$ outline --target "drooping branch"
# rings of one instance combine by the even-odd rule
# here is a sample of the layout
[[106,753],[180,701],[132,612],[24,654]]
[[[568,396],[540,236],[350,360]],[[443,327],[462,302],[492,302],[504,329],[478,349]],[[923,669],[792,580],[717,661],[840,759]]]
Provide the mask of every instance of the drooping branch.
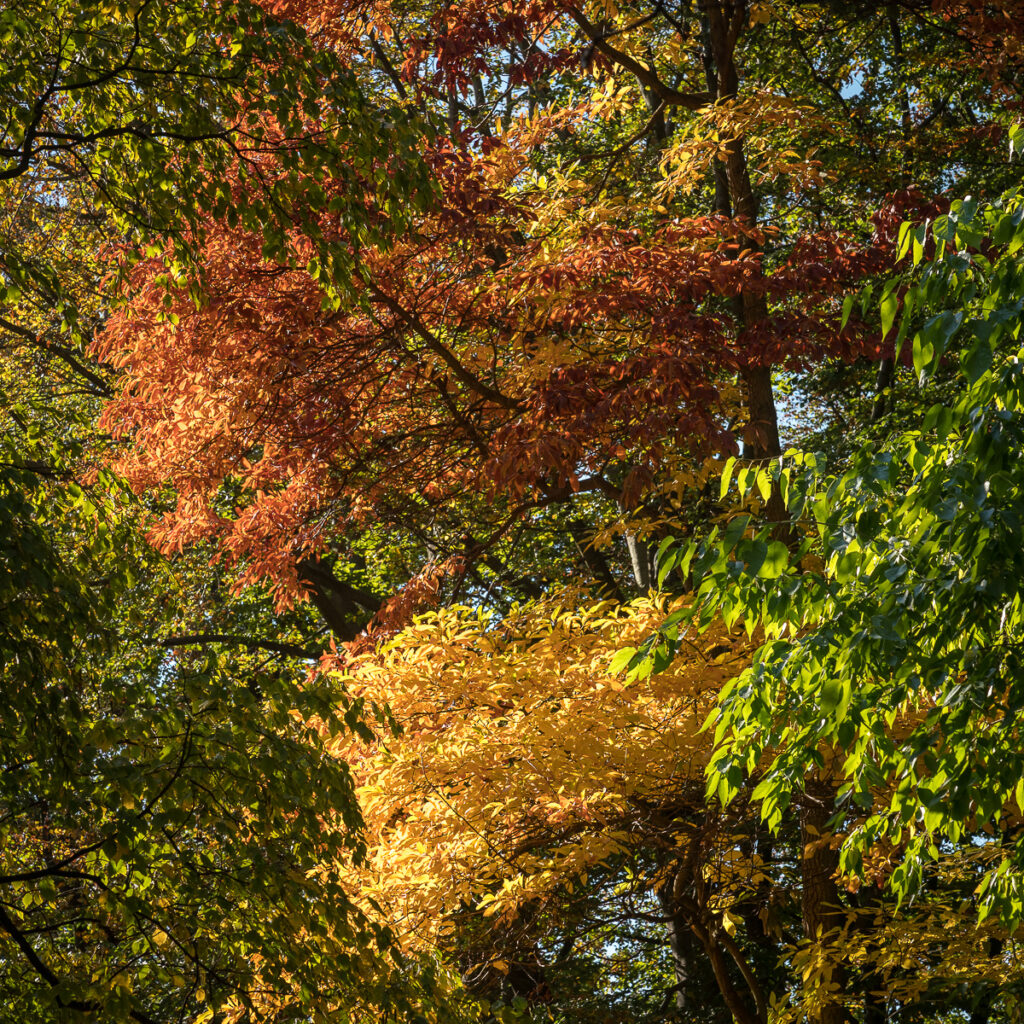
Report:
[[682,92],[665,84],[651,69],[610,44],[606,33],[587,18],[585,14],[575,6],[567,6],[566,11],[600,53],[630,73],[665,104],[683,107],[690,110],[698,110],[714,100],[709,92],[694,93]]
[[489,386],[468,370],[429,328],[417,314],[405,308],[395,299],[383,291],[374,282],[367,282],[372,295],[393,314],[414,331],[433,353],[439,357],[449,368],[457,380],[472,391],[506,409],[518,412],[523,411],[517,402],[506,395]]
[[77,374],[89,383],[93,392],[102,397],[110,398],[114,395],[108,383],[91,369],[83,364],[71,349],[56,342],[44,340],[34,332],[3,317],[0,317],[0,327],[20,337],[33,346],[45,352],[51,353],[61,359]]
[[[0,929],[7,933],[31,966],[47,985],[54,989],[60,988],[62,981],[42,959],[8,913],[2,902],[0,902]],[[58,995],[56,1001],[57,1007],[82,1013],[92,1013],[100,1007],[94,1002],[82,1000],[67,1000]],[[131,1008],[128,1013],[131,1018],[141,1024],[156,1024],[150,1016]]]
[[307,659],[313,659],[319,656],[319,652],[308,649],[295,644],[232,634],[210,633],[196,633],[176,635],[160,638],[148,637],[142,639],[144,643],[171,648],[189,646],[215,644],[226,644],[270,651],[275,653]]

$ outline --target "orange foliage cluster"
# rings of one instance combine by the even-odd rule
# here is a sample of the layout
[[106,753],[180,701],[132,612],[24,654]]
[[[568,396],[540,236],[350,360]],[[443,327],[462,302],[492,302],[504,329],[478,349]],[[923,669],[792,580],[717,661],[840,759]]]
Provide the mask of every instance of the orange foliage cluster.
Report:
[[[164,550],[211,539],[245,567],[242,583],[269,579],[283,602],[303,593],[296,563],[321,555],[338,531],[372,521],[394,526],[414,506],[426,515],[469,494],[530,506],[591,490],[632,506],[667,460],[736,448],[723,395],[731,376],[770,366],[797,368],[827,356],[884,355],[878,336],[853,319],[840,331],[840,297],[886,266],[896,224],[922,199],[903,192],[875,216],[873,238],[854,237],[826,226],[803,236],[779,233],[746,217],[654,215],[648,202],[662,187],[667,203],[694,158],[704,178],[758,132],[806,133],[809,114],[798,102],[767,94],[703,106],[693,138],[663,154],[661,186],[634,201],[609,194],[582,163],[551,161],[572,140],[620,115],[613,89],[547,107],[534,103],[512,110],[496,127],[450,118],[449,137],[425,145],[441,199],[387,253],[365,246],[360,252],[332,213],[320,217],[317,242],[294,230],[291,263],[268,260],[259,230],[213,224],[203,251],[206,299],[199,309],[183,291],[167,293],[162,258],[136,265],[130,280],[131,305],[113,316],[96,351],[123,371],[123,389],[104,417],[113,435],[135,441],[119,466],[137,488],[173,487],[178,507],[155,525],[152,536]],[[392,86],[410,105],[455,103],[476,74],[511,86],[559,63],[566,25],[592,34],[595,12],[558,0],[517,4],[479,0],[398,11],[386,0],[266,0],[271,13],[294,19],[369,74],[392,73]],[[746,144],[753,173],[793,178],[798,188],[818,187],[822,169],[812,150],[759,156]],[[328,201],[360,189],[355,173],[314,183]],[[380,41],[394,43],[398,68],[380,56]],[[367,221],[381,224],[389,215],[367,200]],[[388,174],[386,147],[381,147],[379,173]],[[819,116],[813,130],[823,137],[830,128]]]
[[[577,111],[522,120],[485,154],[437,150],[432,158],[445,201],[390,253],[366,252],[351,288],[362,302],[334,311],[307,269],[268,262],[257,233],[218,226],[205,246],[207,296],[199,309],[183,291],[167,294],[158,258],[134,268],[132,306],[113,315],[97,350],[125,373],[123,390],[104,416],[114,436],[133,436],[135,444],[120,466],[138,488],[173,484],[179,503],[153,534],[166,550],[217,536],[231,557],[248,560],[247,579],[272,578],[282,596],[297,593],[296,560],[319,552],[338,525],[382,518],[416,494],[438,504],[470,492],[535,499],[587,488],[620,497],[606,470],[629,449],[634,482],[660,466],[667,450],[728,450],[734,445],[717,410],[722,376],[743,366],[877,350],[877,338],[853,327],[841,334],[834,297],[884,261],[899,204],[878,219],[876,240],[866,247],[828,233],[798,241],[789,260],[767,271],[758,248],[765,236],[754,228],[724,217],[673,219],[649,231],[624,226],[636,212],[621,204],[597,211],[572,178],[544,188],[528,171],[530,149],[578,116]],[[738,330],[726,305],[741,294],[771,296],[775,308],[768,320]],[[223,481],[239,480],[236,509],[218,493]],[[322,230],[339,245],[349,245],[325,215]],[[311,244],[296,236],[294,250],[312,259]]]
[[972,71],[978,69],[994,83],[996,91],[1008,96],[1017,94],[1008,84],[999,85],[999,77],[1013,68],[1024,55],[1024,4],[1018,0],[1005,0],[997,4],[968,0],[933,0],[932,8],[960,33],[971,41],[972,49],[970,66]]
[[[418,11],[421,21],[408,43],[401,73],[410,83],[423,76],[418,88],[443,85],[466,93],[474,74],[507,74],[510,84],[518,84],[544,70],[564,64],[570,57],[564,53],[551,54],[535,49],[522,61],[508,55],[508,44],[537,36],[566,14],[566,5],[555,0],[532,0],[516,3],[487,0],[462,0]],[[385,39],[393,37],[395,24],[406,22],[410,13],[387,0],[331,0],[325,3],[311,3],[307,0],[266,0],[261,4],[270,14],[302,24],[308,32],[344,53],[353,53],[365,44],[366,33],[373,31]]]

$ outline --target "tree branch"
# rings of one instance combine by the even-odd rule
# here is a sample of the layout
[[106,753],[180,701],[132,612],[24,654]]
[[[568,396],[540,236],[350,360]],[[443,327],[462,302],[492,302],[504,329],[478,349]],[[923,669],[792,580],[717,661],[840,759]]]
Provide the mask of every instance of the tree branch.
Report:
[[309,650],[296,644],[262,639],[232,634],[208,633],[196,633],[171,636],[162,638],[152,637],[142,637],[140,642],[157,646],[172,647],[218,643],[267,650],[284,655],[310,659],[318,657],[319,652]]
[[607,37],[600,27],[592,23],[580,10],[573,6],[568,6],[567,12],[600,53],[634,75],[638,81],[649,89],[665,104],[679,106],[692,110],[697,110],[711,103],[713,98],[709,92],[695,93],[687,93],[681,92],[667,85],[651,70],[633,58],[607,43]]
[[367,281],[366,285],[373,296],[392,313],[412,329],[441,360],[448,366],[457,380],[472,391],[502,407],[515,412],[523,412],[522,407],[512,399],[486,384],[467,369],[416,314],[404,308],[393,298],[384,292],[372,282]]
[[73,351],[65,346],[44,340],[32,331],[3,317],[0,317],[0,327],[17,335],[42,351],[52,353],[62,360],[80,376],[92,384],[95,392],[104,397],[112,397],[113,393],[109,385],[93,371],[81,363]]

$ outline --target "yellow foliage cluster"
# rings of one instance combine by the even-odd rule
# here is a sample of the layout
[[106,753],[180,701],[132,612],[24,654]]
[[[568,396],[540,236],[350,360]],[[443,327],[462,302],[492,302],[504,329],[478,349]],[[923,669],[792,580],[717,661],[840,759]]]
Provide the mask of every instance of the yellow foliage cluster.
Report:
[[794,190],[801,191],[823,183],[829,176],[821,161],[815,158],[816,149],[808,143],[812,133],[830,135],[833,130],[828,122],[809,108],[786,97],[770,92],[761,92],[719,102],[700,111],[677,141],[665,149],[661,164],[663,179],[660,186],[660,201],[670,203],[677,194],[689,192],[705,179],[715,160],[725,160],[733,147],[741,144],[754,182],[770,181],[785,176]]
[[[751,804],[711,809],[703,796],[712,730],[704,731],[723,683],[747,667],[758,642],[717,622],[702,634],[683,637],[679,655],[666,671],[629,683],[609,670],[616,651],[641,643],[677,604],[656,596],[627,603],[587,603],[568,590],[559,598],[519,608],[502,617],[461,606],[424,615],[378,650],[351,656],[342,675],[351,695],[386,710],[391,725],[372,742],[341,735],[334,749],[352,765],[366,826],[368,854],[364,865],[344,868],[354,897],[368,913],[392,927],[403,950],[434,957],[467,914],[492,921],[499,932],[558,908],[599,871],[634,865],[614,892],[671,892],[697,934],[727,949],[755,900],[762,929],[777,941],[787,941],[782,921],[800,897],[784,867],[767,865],[750,839]],[[789,947],[786,953],[803,980],[798,991],[772,1003],[776,1020],[795,1022],[844,997],[844,978],[850,969],[877,975],[879,989],[912,1001],[935,979],[969,983],[1018,978],[1016,946],[990,922],[979,927],[971,891],[994,847],[984,846],[938,863],[942,897],[901,909],[866,892],[843,911],[839,927]],[[497,945],[486,968],[499,972],[509,969]],[[816,842],[836,847],[842,837],[827,835]]]
[[843,925],[823,938],[791,950],[793,967],[801,976],[801,986],[773,1008],[777,1024],[793,1024],[813,1017],[828,1001],[837,1000],[852,1014],[856,1012],[863,993],[847,990],[835,968],[843,963],[847,971],[871,977],[877,996],[910,1006],[926,998],[937,981],[966,988],[990,983],[1008,992],[1024,981],[1024,963],[1019,934],[1011,935],[992,917],[979,924],[973,893],[983,872],[996,866],[1003,854],[1000,843],[991,842],[942,854],[932,869],[934,883],[927,894],[898,910],[879,899],[861,899],[859,907],[847,907]]
[[338,741],[355,772],[370,845],[369,864],[357,887],[381,908],[407,948],[429,948],[445,929],[445,917],[468,907],[511,918],[524,903],[537,903],[561,887],[584,882],[588,871],[631,849],[643,832],[643,820],[665,807],[674,815],[703,806],[704,775],[711,739],[702,729],[722,684],[749,660],[751,642],[716,627],[693,639],[668,671],[627,686],[607,668],[616,649],[640,642],[665,615],[665,602],[645,599],[626,605],[599,604],[571,610],[550,602],[517,609],[501,621],[462,607],[423,616],[378,653],[361,656],[348,667],[345,679],[353,695],[388,707],[399,729],[369,745]]

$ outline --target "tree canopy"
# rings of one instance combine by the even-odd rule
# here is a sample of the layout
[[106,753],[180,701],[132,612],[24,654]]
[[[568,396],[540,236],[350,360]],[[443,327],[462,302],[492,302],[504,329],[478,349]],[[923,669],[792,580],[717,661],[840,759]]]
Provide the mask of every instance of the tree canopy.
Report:
[[837,3],[789,0],[269,1],[144,0],[129,3],[0,3],[0,665],[0,1021],[239,1022],[871,1024],[1008,1024],[1021,1018],[1020,930],[1024,913],[1021,495],[1024,7],[956,0]]

